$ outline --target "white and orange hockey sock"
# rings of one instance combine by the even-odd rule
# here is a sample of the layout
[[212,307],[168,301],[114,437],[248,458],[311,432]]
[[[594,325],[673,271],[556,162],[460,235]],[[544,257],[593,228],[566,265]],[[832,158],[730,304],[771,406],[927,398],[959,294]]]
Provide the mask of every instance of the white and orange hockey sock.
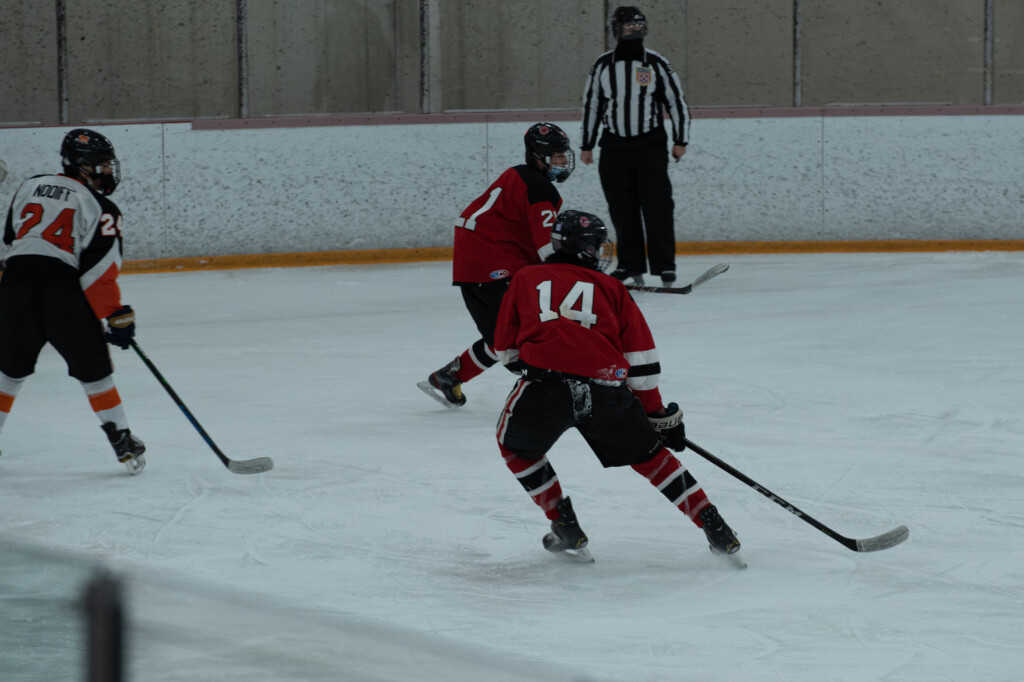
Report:
[[532,460],[521,458],[499,445],[503,457],[507,466],[532,499],[542,510],[549,520],[559,519],[560,515],[557,510],[557,505],[562,499],[562,492],[557,475],[546,456],[536,460]]
[[15,379],[1,372],[0,373],[0,430],[2,430],[7,417],[11,410],[15,399],[26,378]]
[[631,466],[634,470],[647,478],[670,502],[691,519],[698,528],[704,526],[698,514],[710,504],[704,491],[689,472],[685,469],[679,460],[666,448],[662,448],[656,456],[646,462]]
[[103,379],[95,382],[81,382],[93,410],[102,424],[110,422],[114,423],[118,430],[128,429],[127,417],[113,379],[113,375],[109,375]]

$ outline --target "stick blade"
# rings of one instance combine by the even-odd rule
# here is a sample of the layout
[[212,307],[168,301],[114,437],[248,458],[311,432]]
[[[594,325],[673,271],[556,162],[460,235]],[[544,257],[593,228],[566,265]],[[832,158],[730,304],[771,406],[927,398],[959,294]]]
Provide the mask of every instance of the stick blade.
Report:
[[273,460],[268,457],[260,457],[255,459],[245,460],[229,460],[227,464],[228,471],[238,474],[253,474],[266,472],[273,468]]
[[723,273],[729,269],[729,264],[717,264],[697,278],[693,283],[694,288]]
[[909,530],[907,526],[901,524],[901,526],[875,537],[856,540],[856,544],[855,551],[862,552],[868,552],[884,550],[895,546],[907,540],[909,536]]

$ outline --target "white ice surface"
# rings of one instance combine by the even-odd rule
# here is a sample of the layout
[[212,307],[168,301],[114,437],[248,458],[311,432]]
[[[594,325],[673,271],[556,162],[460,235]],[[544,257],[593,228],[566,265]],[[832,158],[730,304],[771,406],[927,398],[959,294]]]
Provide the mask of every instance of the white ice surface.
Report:
[[[361,622],[479,651],[481,656],[553,663],[582,680],[1018,680],[1024,658],[1024,253],[695,256],[679,260],[685,282],[722,260],[732,269],[688,296],[638,295],[661,352],[663,396],[684,406],[689,437],[844,536],[869,537],[906,523],[911,538],[896,548],[866,555],[852,552],[691,452],[679,455],[740,536],[749,570],[736,570],[709,553],[702,534],[642,478],[628,469],[603,470],[576,433],[567,434],[550,453],[565,493],[571,495],[597,561],[589,566],[564,562],[540,548],[546,520],[502,464],[492,430],[513,376],[497,366],[464,387],[469,403],[460,411],[444,411],[414,385],[477,338],[445,263],[151,274],[122,277],[123,298],[138,311],[138,341],[220,447],[232,458],[274,457],[275,470],[254,477],[229,474],[133,352],[114,349],[117,381],[134,431],[147,442],[149,467],[133,479],[115,461],[79,387],[49,348],[21,393],[0,439],[0,536],[100,558],[116,568],[208,589],[231,588],[329,620]],[[142,648],[134,679],[235,679],[197,662]],[[307,666],[292,679],[316,679],[319,643],[299,637],[286,647]],[[184,600],[172,607],[198,632],[215,615]],[[404,679],[456,679],[410,667]]]

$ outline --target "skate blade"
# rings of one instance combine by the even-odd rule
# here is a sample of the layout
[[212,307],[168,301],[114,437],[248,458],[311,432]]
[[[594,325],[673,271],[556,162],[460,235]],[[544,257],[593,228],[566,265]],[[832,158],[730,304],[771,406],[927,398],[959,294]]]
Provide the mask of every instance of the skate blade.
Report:
[[146,467],[146,461],[143,455],[139,454],[123,462],[122,462],[126,467],[129,473],[134,476],[141,472]]
[[748,567],[744,559],[740,555],[738,550],[728,554],[723,553],[713,549],[712,548],[711,553],[718,557],[720,557],[738,569],[746,569]]
[[461,406],[450,402],[429,383],[429,381],[421,381],[416,384],[422,391],[448,409],[456,409]]
[[567,549],[558,553],[567,559],[576,563],[591,564],[595,563],[595,559],[588,549],[584,547],[579,549]]

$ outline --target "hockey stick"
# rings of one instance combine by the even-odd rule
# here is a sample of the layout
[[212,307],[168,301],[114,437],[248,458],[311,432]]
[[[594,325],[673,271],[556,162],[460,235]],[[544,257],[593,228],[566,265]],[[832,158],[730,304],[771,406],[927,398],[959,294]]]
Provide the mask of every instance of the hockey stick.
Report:
[[768,498],[804,521],[853,551],[862,552],[878,551],[893,547],[905,541],[909,536],[909,529],[903,525],[875,537],[863,539],[851,539],[836,532],[776,495],[739,471],[686,438],[685,442],[687,447]]
[[692,290],[729,269],[729,264],[717,264],[698,277],[691,283],[679,288],[671,287],[647,286],[643,285],[629,284],[625,285],[627,290],[654,293],[689,294]]
[[161,384],[198,432],[230,472],[238,474],[251,474],[264,472],[273,468],[273,460],[268,457],[261,457],[248,460],[233,460],[227,457],[217,446],[152,362],[134,340],[130,341],[131,346]]

